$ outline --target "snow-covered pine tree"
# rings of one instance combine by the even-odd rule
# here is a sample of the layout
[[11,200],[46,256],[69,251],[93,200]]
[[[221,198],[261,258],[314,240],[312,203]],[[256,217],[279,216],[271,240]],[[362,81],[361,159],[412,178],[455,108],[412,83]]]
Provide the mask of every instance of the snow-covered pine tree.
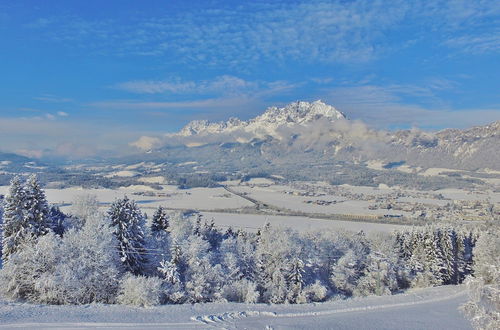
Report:
[[46,234],[50,231],[51,227],[49,216],[49,207],[46,198],[45,193],[41,187],[36,175],[32,174],[27,180],[24,187],[24,221],[28,226],[31,237],[38,237]]
[[23,225],[23,199],[24,194],[20,177],[16,176],[11,180],[9,191],[5,198],[5,202],[3,220],[2,243],[2,259],[5,264],[11,254],[15,252],[22,238],[23,230],[22,223]]
[[152,218],[151,231],[153,233],[157,233],[163,231],[167,231],[169,227],[169,217],[165,209],[161,206],[159,206],[154,214]]
[[51,227],[51,228],[54,232],[56,234],[62,237],[64,233],[65,229],[65,221],[67,217],[59,208],[58,206],[51,206],[49,212],[49,219]]
[[446,228],[441,231],[440,242],[439,246],[441,251],[442,261],[442,276],[444,284],[458,284],[458,274],[457,259],[458,255],[457,250],[457,236],[455,231],[451,228]]
[[202,229],[201,218],[202,218],[200,214],[198,214],[197,217],[193,230],[193,235],[200,236],[201,234]]
[[108,212],[108,216],[114,229],[114,233],[118,241],[118,248],[121,260],[127,270],[136,275],[140,274],[144,271],[144,267],[147,261],[145,254],[145,245],[143,228],[144,224],[144,218],[136,203],[126,196],[122,199],[116,200],[111,206]]
[[9,193],[5,199],[4,222],[2,256],[4,263],[8,260],[9,256],[17,250],[22,241],[36,238],[46,234],[50,231],[50,223],[48,218],[49,210],[45,195],[35,175],[31,175],[28,179],[24,186],[16,175],[11,182]]
[[301,296],[304,285],[304,263],[300,258],[296,257],[291,261],[288,271],[287,281],[289,289],[288,290],[288,296],[287,298],[288,302],[296,303],[299,301],[299,297]]

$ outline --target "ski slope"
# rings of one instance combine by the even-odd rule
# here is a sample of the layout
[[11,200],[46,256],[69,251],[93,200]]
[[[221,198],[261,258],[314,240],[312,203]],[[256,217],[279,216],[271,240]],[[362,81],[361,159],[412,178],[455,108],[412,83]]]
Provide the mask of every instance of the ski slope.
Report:
[[66,328],[79,329],[92,328],[115,329],[204,329],[208,328],[245,329],[333,329],[473,329],[457,308],[467,300],[466,287],[462,286],[446,286],[416,290],[402,294],[391,296],[361,298],[313,304],[295,305],[281,305],[217,303],[187,305],[169,305],[147,308],[96,304],[80,306],[52,306],[18,303],[0,302],[0,328],[18,329],[41,328]]

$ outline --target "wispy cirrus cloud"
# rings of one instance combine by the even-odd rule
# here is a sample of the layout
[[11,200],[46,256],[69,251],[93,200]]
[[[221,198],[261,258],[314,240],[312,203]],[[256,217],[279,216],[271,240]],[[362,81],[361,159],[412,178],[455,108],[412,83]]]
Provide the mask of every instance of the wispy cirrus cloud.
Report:
[[260,95],[264,94],[268,95],[296,88],[300,84],[283,81],[250,81],[235,76],[227,75],[222,75],[209,80],[187,81],[177,78],[166,80],[141,80],[125,82],[117,84],[112,87],[119,89],[138,94],[181,94],[204,95],[208,94],[225,95]]
[[475,54],[479,54],[500,53],[500,29],[491,34],[483,35],[466,35],[450,39],[445,41],[445,45],[456,49],[461,52]]
[[[425,87],[414,86],[413,90],[421,97],[427,99],[427,102],[408,102],[404,98],[411,86],[404,87],[398,86],[387,86],[366,85],[334,88],[325,95],[325,99],[344,111],[353,119],[360,119],[372,126],[379,128],[415,127],[430,128],[450,127],[461,128],[486,124],[500,119],[500,108],[492,107],[458,109],[447,106],[442,106],[441,102],[433,95],[431,90],[425,93]],[[428,102],[428,106],[421,105]]]
[[205,109],[210,108],[233,107],[240,105],[245,100],[241,98],[209,98],[207,99],[195,100],[166,102],[156,101],[143,102],[135,100],[111,100],[94,102],[87,105],[98,108],[130,110],[157,110],[180,109],[188,109],[201,108]]
[[115,20],[88,20],[76,17],[40,18],[33,22],[29,27],[42,29],[51,26],[47,34],[52,40],[66,43],[68,45],[90,49],[97,53],[122,55],[127,54],[175,57],[175,61],[227,66],[231,67],[263,61],[280,62],[287,59],[311,62],[363,62],[371,59],[379,53],[374,44],[383,41],[382,35],[384,31],[402,20],[408,7],[405,1],[396,0],[388,4],[373,2],[368,5],[364,1],[336,2],[314,1],[294,2],[280,1],[265,3],[259,1],[246,3],[239,6],[229,6],[215,10],[200,8],[185,12],[138,19],[122,24]]
[[[500,12],[499,2],[494,0],[418,1],[333,1],[311,0],[301,1],[246,2],[238,6],[223,6],[217,9],[198,8],[194,7],[180,12],[163,12],[159,10],[157,15],[134,17],[123,24],[117,19],[90,20],[75,16],[37,18],[29,27],[47,30],[47,36],[54,40],[99,54],[158,56],[166,57],[173,63],[199,64],[234,68],[265,61],[270,62],[298,61],[306,63],[351,63],[370,61],[398,48],[405,47],[406,42],[422,39],[422,33],[419,27],[423,24],[433,33],[433,42],[460,50],[461,45],[470,45],[470,51],[497,51],[498,43],[490,20],[498,19]],[[401,28],[410,34],[401,39]]]
[[50,94],[43,94],[43,95],[36,97],[33,98],[36,100],[51,103],[66,103],[73,102],[74,100],[70,98],[60,97]]

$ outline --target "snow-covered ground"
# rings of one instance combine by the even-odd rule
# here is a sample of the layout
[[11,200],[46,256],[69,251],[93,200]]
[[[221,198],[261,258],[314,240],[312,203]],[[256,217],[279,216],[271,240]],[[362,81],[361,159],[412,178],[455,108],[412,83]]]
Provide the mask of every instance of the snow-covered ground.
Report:
[[147,308],[140,308],[114,305],[52,306],[21,303],[0,302],[0,328],[19,329],[35,328],[39,329],[48,328],[79,329],[83,328],[130,329],[193,329],[197,328],[256,329],[455,329],[472,329],[469,323],[457,308],[468,299],[464,286],[443,286],[432,288],[422,289],[392,296],[370,297],[313,304],[295,305],[276,305],[224,303],[169,305]]
[[407,226],[376,223],[320,219],[316,219],[300,216],[280,216],[249,214],[238,214],[210,212],[201,212],[204,220],[213,220],[217,226],[222,227],[242,228],[248,231],[255,231],[259,228],[261,228],[268,222],[273,226],[280,226],[289,227],[299,231],[319,230],[323,229],[344,230],[348,230],[357,232],[361,230],[368,233],[373,232],[391,232],[395,230],[401,230]]

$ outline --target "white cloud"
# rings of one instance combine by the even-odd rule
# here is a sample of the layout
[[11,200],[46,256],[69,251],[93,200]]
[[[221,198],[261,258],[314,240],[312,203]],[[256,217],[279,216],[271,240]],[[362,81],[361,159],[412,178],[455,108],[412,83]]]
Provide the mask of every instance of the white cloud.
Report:
[[[259,65],[265,61],[281,63],[289,59],[308,63],[364,62],[372,60],[422,38],[432,38],[431,42],[441,44],[445,41],[457,51],[463,51],[460,45],[466,45],[465,50],[471,52],[498,51],[497,31],[491,30],[500,13],[500,2],[493,0],[460,0],[452,1],[442,0],[432,1],[424,0],[406,1],[402,0],[382,1],[327,1],[319,0],[293,1],[278,0],[270,2],[249,1],[236,6],[220,6],[218,10],[193,6],[187,11],[175,12],[158,10],[158,15],[129,19],[125,22],[117,19],[90,20],[75,16],[41,18],[33,22],[32,26],[45,31],[49,37],[66,45],[79,48],[99,54],[158,56],[165,56],[175,63],[227,66],[248,69],[248,64]],[[162,89],[179,88],[163,84]],[[405,30],[405,37],[401,40],[401,29]],[[155,87],[141,86],[147,90]]]
[[284,81],[250,81],[237,77],[229,75],[222,75],[209,80],[191,81],[184,81],[180,79],[162,80],[142,80],[120,83],[114,86],[115,88],[139,94],[185,94],[204,95],[208,94],[225,95],[268,95],[277,93],[296,88],[297,84]]
[[153,94],[162,93],[185,94],[189,94],[193,93],[198,94],[212,93],[214,92],[227,94],[242,91],[247,91],[257,88],[258,84],[259,83],[246,81],[240,78],[228,75],[222,75],[211,80],[193,81],[183,81],[179,79],[165,80],[161,81],[149,80],[130,81],[118,84],[114,87],[116,88],[136,93]]
[[431,91],[428,95],[417,86],[414,86],[414,93],[429,99],[434,106],[428,107],[413,103],[405,102],[400,98],[405,89],[400,86],[382,86],[368,85],[351,87],[335,88],[329,92],[325,99],[347,114],[349,118],[359,119],[377,128],[382,128],[408,126],[414,126],[427,128],[446,127],[452,127],[461,128],[486,124],[500,119],[500,109],[493,108],[463,109],[455,109],[448,107],[439,107],[439,101],[435,101]]
[[500,53],[500,31],[496,31],[485,35],[465,35],[458,37],[452,38],[446,41],[445,40],[445,45],[455,48],[460,52],[476,54],[496,53]]
[[145,132],[126,130],[116,126],[83,121],[66,121],[48,120],[42,117],[16,118],[0,117],[0,137],[2,151],[19,152],[30,157],[55,156],[64,156],[72,158],[84,157],[96,155],[107,155],[122,154],[130,150],[126,142],[136,139]]
[[57,115],[61,117],[65,117],[69,116],[69,114],[63,111],[59,111],[58,110]]
[[59,97],[49,94],[43,94],[43,95],[38,97],[34,97],[35,100],[52,103],[66,103],[71,102],[74,100],[70,98],[67,98]]
[[162,141],[160,138],[147,136],[141,136],[138,140],[129,144],[129,145],[145,151],[152,149],[161,145]]
[[157,102],[153,101],[149,102],[143,102],[132,100],[115,100],[94,102],[88,105],[97,108],[113,109],[132,110],[152,110],[185,109],[199,109],[236,107],[249,100],[246,98],[210,98],[206,99],[172,102]]

